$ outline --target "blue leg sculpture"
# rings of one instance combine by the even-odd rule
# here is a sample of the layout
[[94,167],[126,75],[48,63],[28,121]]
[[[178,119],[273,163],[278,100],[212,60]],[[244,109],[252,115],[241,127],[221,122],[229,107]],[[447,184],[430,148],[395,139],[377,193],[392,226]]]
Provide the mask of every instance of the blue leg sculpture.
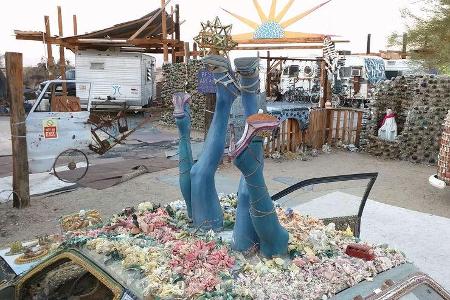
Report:
[[185,201],[189,218],[192,218],[191,197],[191,179],[190,174],[193,163],[192,153],[190,139],[191,124],[190,119],[190,110],[187,101],[189,99],[189,95],[184,93],[177,93],[173,96],[173,100],[175,108],[174,114],[180,137],[179,144],[179,181],[181,192]]
[[214,116],[208,133],[205,142],[202,154],[197,162],[191,169],[191,192],[192,214],[194,226],[198,226],[204,229],[209,229],[220,230],[223,226],[223,213],[219,201],[215,185],[214,175],[217,169],[223,156],[228,122],[231,106],[239,91],[230,73],[230,69],[228,60],[219,56],[211,56],[204,59],[205,63],[214,68],[213,71],[217,87],[217,96]]
[[[240,251],[246,251],[257,245],[259,246],[259,239],[252,222],[250,215],[250,196],[244,176],[241,176],[238,192],[238,201],[236,213],[236,220],[233,232],[233,249]],[[259,86],[259,59],[255,58],[240,58],[235,60],[236,72],[240,73],[241,94],[245,117],[255,114],[258,110],[257,101]]]
[[262,139],[259,137],[255,137],[248,147],[233,161],[243,174],[247,185],[250,197],[250,215],[256,232],[260,241],[260,250],[263,255],[267,257],[279,256],[287,254],[287,249],[289,236],[287,231],[280,225],[274,206],[266,186],[263,175],[262,164],[264,157],[262,149]]

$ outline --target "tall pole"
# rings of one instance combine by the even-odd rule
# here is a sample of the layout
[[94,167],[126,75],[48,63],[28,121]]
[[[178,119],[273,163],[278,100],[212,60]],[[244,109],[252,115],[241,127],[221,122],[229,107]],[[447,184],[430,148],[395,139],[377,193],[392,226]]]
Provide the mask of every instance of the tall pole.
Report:
[[[175,40],[178,42],[180,42],[180,9],[179,4],[176,4],[175,7]],[[183,59],[181,58],[176,58],[177,62],[178,62]],[[176,53],[179,49],[179,47],[175,47],[175,51]]]
[[[75,15],[73,15],[73,30],[74,36],[78,35],[77,24],[77,16]],[[76,46],[75,49],[75,54],[78,53],[78,46]]]
[[162,12],[161,13],[162,27],[163,47],[163,59],[164,63],[168,63],[168,46],[166,42],[165,41],[167,38],[167,17],[165,8],[165,0],[161,0],[161,7],[164,8]]
[[271,97],[271,77],[270,75],[271,69],[270,65],[271,67],[270,51],[267,51],[267,58],[266,75],[266,95],[267,97]]
[[49,39],[51,37],[50,26],[49,16],[44,16],[45,30],[45,34],[47,50],[47,62],[49,74],[49,78],[50,80],[55,79],[55,69],[54,60],[52,52],[52,45]]
[[13,163],[13,207],[18,208],[23,208],[30,205],[29,178],[29,171],[27,151],[26,135],[25,114],[23,100],[23,62],[21,53],[15,53],[7,52],[5,56],[7,84],[7,93],[10,105],[11,111],[10,123],[12,143]]
[[370,54],[371,52],[371,35],[370,32],[367,36],[367,43],[366,54]]
[[[66,80],[65,67],[65,55],[64,51],[65,49],[64,47],[61,43],[59,48],[60,52],[60,59],[59,63],[60,67],[61,77],[62,80]],[[59,37],[62,38],[63,36],[62,14],[61,10],[61,6],[57,6],[58,16],[58,21]],[[63,93],[63,95],[67,95],[67,87],[65,81],[62,85]]]

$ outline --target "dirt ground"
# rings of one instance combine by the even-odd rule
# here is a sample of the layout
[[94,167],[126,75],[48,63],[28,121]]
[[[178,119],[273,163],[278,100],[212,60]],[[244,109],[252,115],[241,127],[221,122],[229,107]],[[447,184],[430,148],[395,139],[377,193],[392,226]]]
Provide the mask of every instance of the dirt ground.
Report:
[[[450,188],[445,190],[437,190],[428,185],[428,177],[435,172],[435,168],[421,165],[416,165],[406,162],[381,160],[365,154],[346,152],[336,150],[329,154],[322,154],[307,161],[296,160],[292,161],[267,159],[265,165],[265,172],[266,182],[272,194],[289,186],[273,179],[280,177],[285,178],[293,178],[298,180],[316,177],[363,172],[379,172],[379,176],[369,198],[384,203],[409,209],[450,218]],[[120,212],[124,207],[134,206],[143,201],[149,201],[164,204],[182,197],[176,185],[164,182],[161,178],[176,177],[179,171],[175,168],[154,173],[146,174],[121,184],[102,190],[97,190],[89,188],[79,188],[74,191],[43,197],[32,197],[30,207],[22,210],[12,209],[12,202],[0,205],[0,248],[13,241],[31,239],[44,233],[57,233],[59,229],[58,224],[59,217],[85,209],[97,209],[106,217],[114,213]],[[230,178],[237,181],[240,175],[239,171],[231,164],[226,163],[218,172],[218,176]]]

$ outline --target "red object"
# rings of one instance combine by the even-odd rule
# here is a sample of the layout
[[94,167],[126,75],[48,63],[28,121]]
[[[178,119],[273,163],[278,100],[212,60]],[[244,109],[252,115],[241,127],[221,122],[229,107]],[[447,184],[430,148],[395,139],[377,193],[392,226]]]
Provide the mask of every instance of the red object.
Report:
[[345,253],[350,256],[353,257],[360,258],[366,260],[373,260],[375,257],[373,249],[369,246],[363,244],[359,244],[353,243],[355,244],[349,244],[346,249]]
[[379,127],[382,127],[385,123],[385,122],[388,118],[392,118],[396,117],[396,114],[394,113],[390,114],[386,114],[383,119],[379,125]]

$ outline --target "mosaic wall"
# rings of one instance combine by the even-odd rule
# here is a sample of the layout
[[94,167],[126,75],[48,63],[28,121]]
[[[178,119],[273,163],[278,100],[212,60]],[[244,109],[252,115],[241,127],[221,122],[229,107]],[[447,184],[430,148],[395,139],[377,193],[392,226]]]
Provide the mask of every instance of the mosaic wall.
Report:
[[191,60],[187,65],[183,63],[167,64],[163,66],[163,79],[161,93],[161,102],[162,106],[165,110],[161,116],[161,120],[166,124],[175,126],[175,122],[172,114],[173,110],[172,95],[177,92],[184,92],[186,83],[187,82],[186,92],[191,95],[192,126],[194,129],[203,130],[204,128],[205,103],[206,99],[204,95],[198,92],[198,84],[197,75],[199,70],[203,68],[203,64],[197,60]]
[[[412,75],[410,76],[401,76],[382,83],[377,87],[376,95],[371,104],[371,113],[367,122],[366,130],[363,134],[365,138],[365,150],[371,154],[387,158],[407,160],[418,163],[436,164],[438,156],[444,120],[450,107],[450,77],[446,76],[424,75]],[[392,109],[396,115],[399,136],[396,141],[390,142],[378,139],[377,134],[380,123],[388,108]]]

